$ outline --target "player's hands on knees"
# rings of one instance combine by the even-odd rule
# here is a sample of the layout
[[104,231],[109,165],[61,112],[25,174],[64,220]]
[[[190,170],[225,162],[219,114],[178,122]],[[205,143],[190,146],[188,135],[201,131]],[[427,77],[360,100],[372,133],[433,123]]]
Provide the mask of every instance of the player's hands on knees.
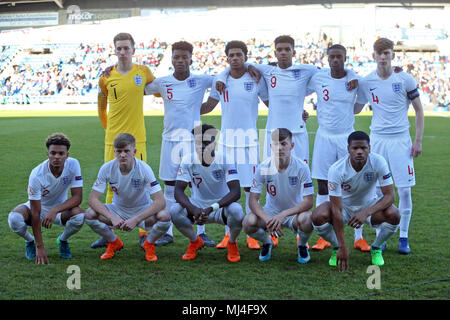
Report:
[[258,83],[261,77],[261,73],[254,67],[250,65],[248,67],[248,72],[253,79]]
[[337,255],[336,257],[337,261],[338,271],[341,272],[348,270],[349,251],[348,250],[346,247],[347,246],[340,246],[338,249]]
[[203,224],[202,222],[202,218],[201,218],[203,211],[202,213],[202,209],[195,207],[194,209],[189,212],[188,213],[193,216],[194,222],[199,225]]
[[222,81],[217,81],[216,84],[216,91],[219,92],[220,95],[223,95],[225,92],[226,87],[225,83],[221,82]]
[[57,214],[58,213],[51,210],[45,215],[45,216],[42,221],[42,226],[48,229],[52,227],[53,222]]
[[121,229],[125,231],[131,231],[136,227],[137,223],[137,221],[133,218],[132,218],[125,221],[121,224]]
[[111,219],[111,223],[114,228],[117,229],[121,229],[123,224],[124,224],[125,221],[122,219],[116,216],[113,216]]
[[205,217],[207,217],[212,213],[213,209],[212,207],[208,207],[203,209],[202,210],[203,214],[207,216]]
[[266,221],[266,225],[267,229],[271,235],[275,235],[276,237],[280,237],[283,235],[282,226],[283,219],[278,215],[277,215],[273,217],[272,217]]
[[358,228],[362,226],[365,222],[368,216],[368,212],[365,210],[357,212],[350,220],[349,220],[347,224],[352,227],[354,228]]
[[44,247],[41,247],[37,246],[36,249],[36,258],[35,263],[38,264],[49,264],[49,261],[47,256],[46,251]]

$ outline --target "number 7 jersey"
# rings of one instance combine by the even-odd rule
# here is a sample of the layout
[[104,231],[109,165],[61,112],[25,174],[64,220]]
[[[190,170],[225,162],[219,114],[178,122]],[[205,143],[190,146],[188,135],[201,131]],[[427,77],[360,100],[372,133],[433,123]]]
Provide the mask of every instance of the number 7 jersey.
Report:
[[224,164],[216,161],[222,157],[217,156],[210,166],[203,166],[199,160],[197,154],[195,153],[184,157],[180,165],[177,180],[183,181],[188,183],[191,182],[192,186],[191,192],[192,192],[191,200],[193,204],[201,208],[205,208],[218,201],[224,197],[229,191],[227,183],[234,180],[239,180],[239,176],[236,168],[234,164]]

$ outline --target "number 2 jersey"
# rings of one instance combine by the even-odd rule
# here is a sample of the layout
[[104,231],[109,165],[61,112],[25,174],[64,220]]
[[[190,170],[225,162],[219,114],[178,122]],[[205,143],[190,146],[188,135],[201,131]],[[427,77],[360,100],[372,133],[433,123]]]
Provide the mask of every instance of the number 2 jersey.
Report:
[[299,203],[303,201],[303,196],[314,195],[314,190],[310,172],[308,165],[298,158],[291,156],[291,160],[289,166],[284,172],[280,173],[275,165],[273,157],[271,157],[259,164],[255,172],[252,186],[250,191],[253,193],[261,194],[265,187],[267,191],[264,210],[277,213],[295,206]]
[[47,211],[54,207],[63,203],[68,199],[68,190],[74,188],[79,188],[83,187],[83,183],[80,165],[77,159],[68,157],[65,162],[62,174],[57,179],[50,170],[49,165],[49,159],[43,162],[33,169],[29,177],[28,192],[28,200],[40,200],[42,207],[47,209]]
[[364,166],[359,172],[355,171],[350,162],[350,155],[345,156],[334,163],[330,168],[328,174],[328,185],[329,195],[342,198],[343,207],[363,207],[370,203],[376,196],[376,192],[377,180],[380,187],[388,186],[393,184],[391,174],[386,160],[380,155],[372,152],[370,153]]

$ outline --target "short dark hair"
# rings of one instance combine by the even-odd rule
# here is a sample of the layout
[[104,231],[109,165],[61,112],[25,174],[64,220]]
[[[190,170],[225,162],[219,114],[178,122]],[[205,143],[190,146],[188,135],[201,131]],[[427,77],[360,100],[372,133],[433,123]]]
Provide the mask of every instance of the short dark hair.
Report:
[[346,49],[343,45],[339,44],[334,44],[329,47],[328,46],[327,53],[328,55],[329,53],[332,49],[334,49],[343,50],[346,56]]
[[127,146],[128,145],[133,145],[134,147],[136,146],[136,142],[135,138],[132,134],[126,133],[120,133],[115,137],[113,142],[114,148],[123,148]]
[[127,33],[120,33],[116,35],[113,40],[114,45],[115,45],[117,41],[128,40],[130,40],[133,48],[135,44],[135,42],[131,34]]
[[353,131],[348,137],[348,145],[350,145],[352,141],[359,140],[364,140],[368,142],[369,145],[370,143],[370,138],[368,134],[362,131]]
[[193,52],[193,45],[190,43],[186,41],[179,41],[172,44],[172,52],[175,50],[182,50],[190,52],[191,55]]
[[61,133],[54,133],[47,137],[46,144],[47,150],[52,145],[63,145],[67,147],[67,150],[69,150],[71,145],[71,143],[67,136],[65,134]]
[[228,42],[225,48],[225,52],[228,57],[228,51],[231,49],[242,49],[243,52],[246,57],[248,52],[247,46],[243,41],[235,40]]
[[274,130],[273,130],[271,134],[271,139],[274,140],[278,137],[278,141],[280,142],[286,140],[284,139],[289,138],[290,141],[292,141],[292,133],[289,129],[285,128],[278,128]]
[[282,36],[278,36],[274,41],[275,46],[279,43],[287,43],[291,44],[294,49],[295,45],[295,41],[291,36],[287,35],[280,35]]

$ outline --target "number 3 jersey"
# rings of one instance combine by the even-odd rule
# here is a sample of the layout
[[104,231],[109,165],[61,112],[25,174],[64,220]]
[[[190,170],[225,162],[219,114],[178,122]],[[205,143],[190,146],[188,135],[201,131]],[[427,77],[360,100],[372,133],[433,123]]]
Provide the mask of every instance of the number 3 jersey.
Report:
[[309,167],[301,160],[291,155],[291,160],[288,167],[284,172],[280,173],[275,165],[273,157],[268,158],[259,165],[255,172],[252,186],[250,191],[253,193],[261,194],[264,188],[266,188],[266,203],[263,210],[277,213],[295,206],[303,200],[303,196],[314,195],[314,190]]
[[79,188],[83,187],[83,183],[80,166],[78,160],[68,157],[65,162],[62,174],[57,179],[50,170],[49,165],[49,159],[43,162],[35,168],[32,171],[29,178],[28,191],[28,200],[41,200],[41,206],[49,209],[61,204],[68,199],[68,190],[72,188]]
[[360,82],[361,77],[357,76],[352,72],[347,72],[347,76],[339,79],[331,77],[331,69],[323,69],[313,75],[308,85],[308,94],[314,91],[317,95],[317,115],[320,128],[324,129],[328,132],[344,133],[353,131],[354,117],[354,105],[357,93],[360,94],[361,86],[358,86],[359,89],[347,90],[348,82],[352,79],[356,79]]
[[135,164],[131,171],[125,175],[121,173],[118,160],[114,159],[102,165],[99,171],[98,176],[92,188],[92,190],[103,193],[108,183],[114,192],[113,196],[112,203],[122,207],[131,208],[148,205],[152,203],[150,195],[162,190],[150,166],[146,163],[138,159],[135,159]]
[[364,206],[371,202],[376,196],[376,186],[378,181],[380,187],[392,185],[393,181],[386,161],[381,155],[374,153],[369,153],[367,161],[363,168],[358,172],[356,172],[350,162],[350,155],[345,156],[334,163],[330,168],[328,174],[328,185],[329,195],[342,198],[343,207],[359,207]]
[[[194,205],[201,208],[205,208],[218,201],[224,197],[229,191],[227,183],[234,180],[239,180],[239,176],[235,165],[218,163],[216,159],[222,159],[217,155],[210,166],[203,166],[196,153],[184,157],[180,165],[177,180],[187,182],[192,184],[191,192],[192,192],[191,200]],[[193,161],[190,159],[196,159]]]

